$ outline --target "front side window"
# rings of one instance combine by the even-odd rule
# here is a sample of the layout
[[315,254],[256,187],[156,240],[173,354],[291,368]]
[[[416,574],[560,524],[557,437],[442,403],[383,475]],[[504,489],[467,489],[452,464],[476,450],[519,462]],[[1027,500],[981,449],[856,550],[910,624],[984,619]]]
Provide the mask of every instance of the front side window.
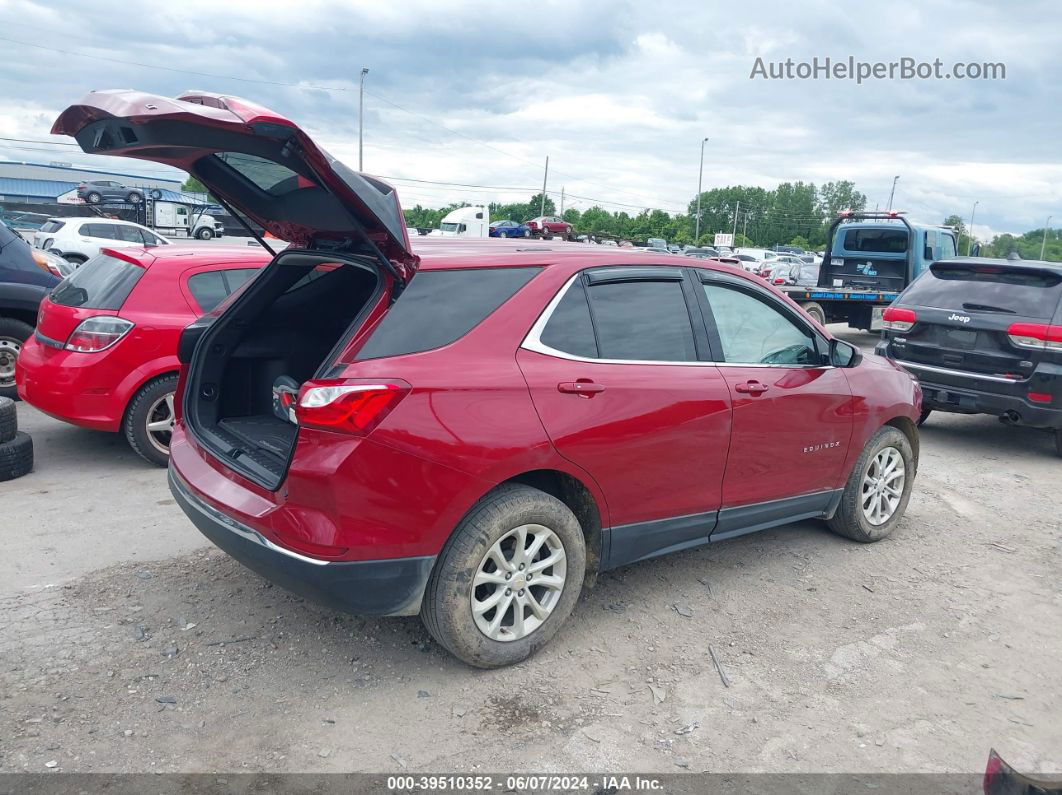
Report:
[[113,225],[119,240],[141,244],[144,242],[143,237],[140,231],[137,227],[121,225]]
[[817,352],[814,337],[806,330],[798,326],[779,310],[763,299],[741,289],[723,285],[706,283],[704,287],[722,347],[722,360],[728,363],[749,364],[768,364],[804,366],[821,364],[821,357]]
[[950,234],[942,233],[941,236],[941,259],[944,260],[954,258],[956,254],[955,240]]
[[588,289],[600,356],[604,359],[681,362],[697,360],[692,328],[680,281],[647,281],[606,282],[592,285]]

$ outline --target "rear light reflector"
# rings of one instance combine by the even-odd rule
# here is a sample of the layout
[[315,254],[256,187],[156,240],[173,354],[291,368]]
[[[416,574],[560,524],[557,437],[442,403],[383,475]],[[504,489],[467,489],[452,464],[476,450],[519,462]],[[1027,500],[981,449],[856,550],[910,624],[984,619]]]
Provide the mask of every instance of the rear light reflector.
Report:
[[889,307],[885,309],[882,317],[883,321],[883,328],[895,331],[906,332],[910,330],[917,321],[917,316],[914,311],[906,309],[901,309]]
[[100,316],[85,320],[75,328],[66,343],[65,350],[79,352],[100,352],[114,345],[134,327],[133,323],[120,317]]
[[374,429],[411,389],[408,383],[396,379],[378,380],[331,379],[307,382],[303,386],[294,410],[299,426],[309,427],[364,436]]
[[1010,325],[1007,331],[1008,337],[1013,344],[1020,347],[1033,349],[1062,352],[1062,327],[1039,324],[1019,323]]
[[1048,393],[1029,392],[1028,395],[1029,400],[1038,403],[1048,404],[1052,402],[1052,395]]

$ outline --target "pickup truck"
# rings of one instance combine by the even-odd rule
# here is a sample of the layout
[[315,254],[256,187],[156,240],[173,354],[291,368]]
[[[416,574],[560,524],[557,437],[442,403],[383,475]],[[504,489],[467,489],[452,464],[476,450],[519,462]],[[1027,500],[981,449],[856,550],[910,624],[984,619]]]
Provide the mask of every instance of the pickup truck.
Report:
[[819,269],[817,286],[779,286],[821,324],[846,321],[851,328],[870,331],[874,322],[879,322],[884,309],[918,276],[934,261],[955,257],[957,245],[956,231],[950,227],[917,225],[908,221],[900,211],[866,212],[842,211],[829,228],[823,261]]

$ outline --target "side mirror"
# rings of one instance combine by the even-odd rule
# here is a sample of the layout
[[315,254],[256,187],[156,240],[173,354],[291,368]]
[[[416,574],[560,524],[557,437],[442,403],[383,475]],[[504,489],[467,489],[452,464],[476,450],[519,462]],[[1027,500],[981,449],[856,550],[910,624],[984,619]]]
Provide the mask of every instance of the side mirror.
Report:
[[830,364],[834,366],[848,368],[857,366],[862,361],[862,353],[859,348],[841,340],[834,338],[830,340],[829,349]]

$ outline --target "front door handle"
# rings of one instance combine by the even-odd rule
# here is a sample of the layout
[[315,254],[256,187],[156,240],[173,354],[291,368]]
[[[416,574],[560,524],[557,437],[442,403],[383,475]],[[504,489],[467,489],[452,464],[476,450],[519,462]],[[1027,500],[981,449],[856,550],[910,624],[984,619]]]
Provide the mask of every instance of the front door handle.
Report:
[[564,382],[558,383],[557,388],[560,393],[577,394],[589,397],[605,390],[605,386],[593,382],[587,379],[571,382]]
[[735,385],[735,391],[753,395],[759,395],[769,390],[769,387],[755,380],[751,380],[747,382]]

